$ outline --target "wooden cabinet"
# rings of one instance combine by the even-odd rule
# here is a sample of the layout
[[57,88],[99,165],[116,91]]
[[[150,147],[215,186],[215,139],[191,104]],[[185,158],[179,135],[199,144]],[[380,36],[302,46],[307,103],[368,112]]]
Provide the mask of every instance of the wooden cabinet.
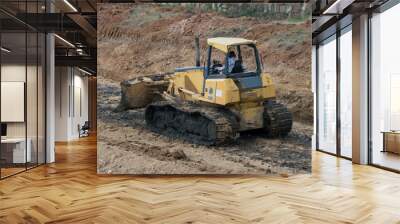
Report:
[[400,154],[400,132],[382,132],[383,134],[383,152],[390,152],[398,154]]

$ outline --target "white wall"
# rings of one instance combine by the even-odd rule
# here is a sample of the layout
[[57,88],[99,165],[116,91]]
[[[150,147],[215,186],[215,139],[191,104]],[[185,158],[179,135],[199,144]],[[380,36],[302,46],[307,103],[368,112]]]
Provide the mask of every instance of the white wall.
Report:
[[[26,70],[25,63],[24,65],[12,64],[3,64],[1,67],[1,80],[4,81],[16,81],[25,82],[25,78]],[[7,136],[10,137],[25,137],[25,122],[10,122],[12,123],[7,123]],[[8,108],[1,108],[2,110],[6,110]]]
[[[3,64],[1,67],[1,81],[4,82],[22,82],[26,83],[25,77],[26,75],[26,68],[28,72],[30,75],[29,71],[35,69],[31,66],[26,67],[25,64],[21,65],[22,64]],[[7,136],[10,137],[25,137],[25,130],[26,122],[7,122]],[[34,93],[29,92],[27,93],[28,97],[36,97],[36,89]],[[29,121],[33,120],[30,114],[28,114],[28,121]],[[9,108],[0,108],[3,110],[7,110]],[[36,113],[35,115],[35,119],[36,117]]]
[[20,81],[25,82],[26,69],[25,64],[21,65],[15,64],[3,64],[1,67],[2,81]]
[[65,67],[56,67],[55,70],[55,128],[55,141],[68,141],[69,124],[68,126],[69,108],[69,98],[68,94],[69,90],[68,91],[70,81],[69,72],[69,68]]
[[[1,81],[12,81],[25,82],[26,68],[24,63],[24,65],[14,64],[3,64],[1,67]],[[7,137],[25,137],[25,129],[26,125],[25,122],[7,122]],[[1,108],[1,110],[7,110],[7,108]]]
[[83,125],[88,119],[88,78],[81,72],[78,69],[70,67],[56,67],[56,80],[55,84],[56,88],[55,95],[55,122],[56,126],[55,137],[55,141],[67,141],[79,138],[78,125]]
[[73,84],[74,88],[74,93],[73,91],[74,96],[70,96],[74,99],[72,111],[73,118],[71,121],[71,128],[72,126],[71,134],[74,138],[79,138],[78,125],[82,126],[86,120],[87,122],[88,120],[88,78],[82,76],[81,77],[82,73],[76,74],[77,69],[75,71],[74,80]]

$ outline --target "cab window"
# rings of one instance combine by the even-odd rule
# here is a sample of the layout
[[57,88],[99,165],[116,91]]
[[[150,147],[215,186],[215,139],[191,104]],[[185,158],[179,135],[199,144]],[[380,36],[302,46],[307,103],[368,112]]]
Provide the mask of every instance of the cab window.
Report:
[[243,71],[240,72],[256,72],[257,70],[256,53],[254,47],[253,47],[249,45],[241,45],[239,51],[240,49],[240,52],[238,60],[239,61],[241,65],[237,65],[242,67],[243,68],[237,70],[239,70],[239,74],[241,69]]
[[224,73],[226,56],[225,53],[215,48],[212,48],[211,57],[210,75],[217,75],[222,74]]

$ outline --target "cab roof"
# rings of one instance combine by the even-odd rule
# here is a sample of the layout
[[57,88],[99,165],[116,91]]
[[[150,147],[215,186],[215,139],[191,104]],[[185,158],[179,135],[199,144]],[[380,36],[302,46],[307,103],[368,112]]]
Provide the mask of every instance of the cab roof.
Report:
[[229,48],[232,46],[242,45],[247,44],[255,44],[256,42],[256,41],[244,39],[245,38],[240,38],[222,37],[217,37],[215,38],[209,38],[207,41],[208,45],[209,45],[220,50],[224,52],[228,52]]

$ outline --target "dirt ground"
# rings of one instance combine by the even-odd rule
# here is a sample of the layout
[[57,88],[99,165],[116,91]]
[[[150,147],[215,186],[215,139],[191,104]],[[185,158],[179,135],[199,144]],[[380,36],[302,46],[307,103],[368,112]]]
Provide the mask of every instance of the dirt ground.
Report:
[[[311,71],[310,22],[292,23],[277,21],[266,21],[249,17],[229,18],[210,12],[191,14],[180,8],[157,7],[153,5],[100,4],[98,27],[98,71],[98,169],[99,173],[127,174],[227,174],[255,174],[278,173],[288,174],[310,172],[311,168],[311,147],[313,100],[311,90]],[[190,66],[194,64],[194,47],[193,42],[195,34],[200,34],[202,51],[205,52],[206,38],[214,36],[238,36],[258,41],[258,47],[263,57],[265,71],[270,73],[277,86],[279,101],[285,104],[294,115],[294,128],[287,138],[271,139],[258,132],[243,133],[236,143],[230,145],[217,147],[196,145],[173,136],[163,136],[150,131],[145,125],[143,109],[114,112],[120,100],[120,90],[119,83],[123,80],[145,75],[170,72],[177,67]]]

